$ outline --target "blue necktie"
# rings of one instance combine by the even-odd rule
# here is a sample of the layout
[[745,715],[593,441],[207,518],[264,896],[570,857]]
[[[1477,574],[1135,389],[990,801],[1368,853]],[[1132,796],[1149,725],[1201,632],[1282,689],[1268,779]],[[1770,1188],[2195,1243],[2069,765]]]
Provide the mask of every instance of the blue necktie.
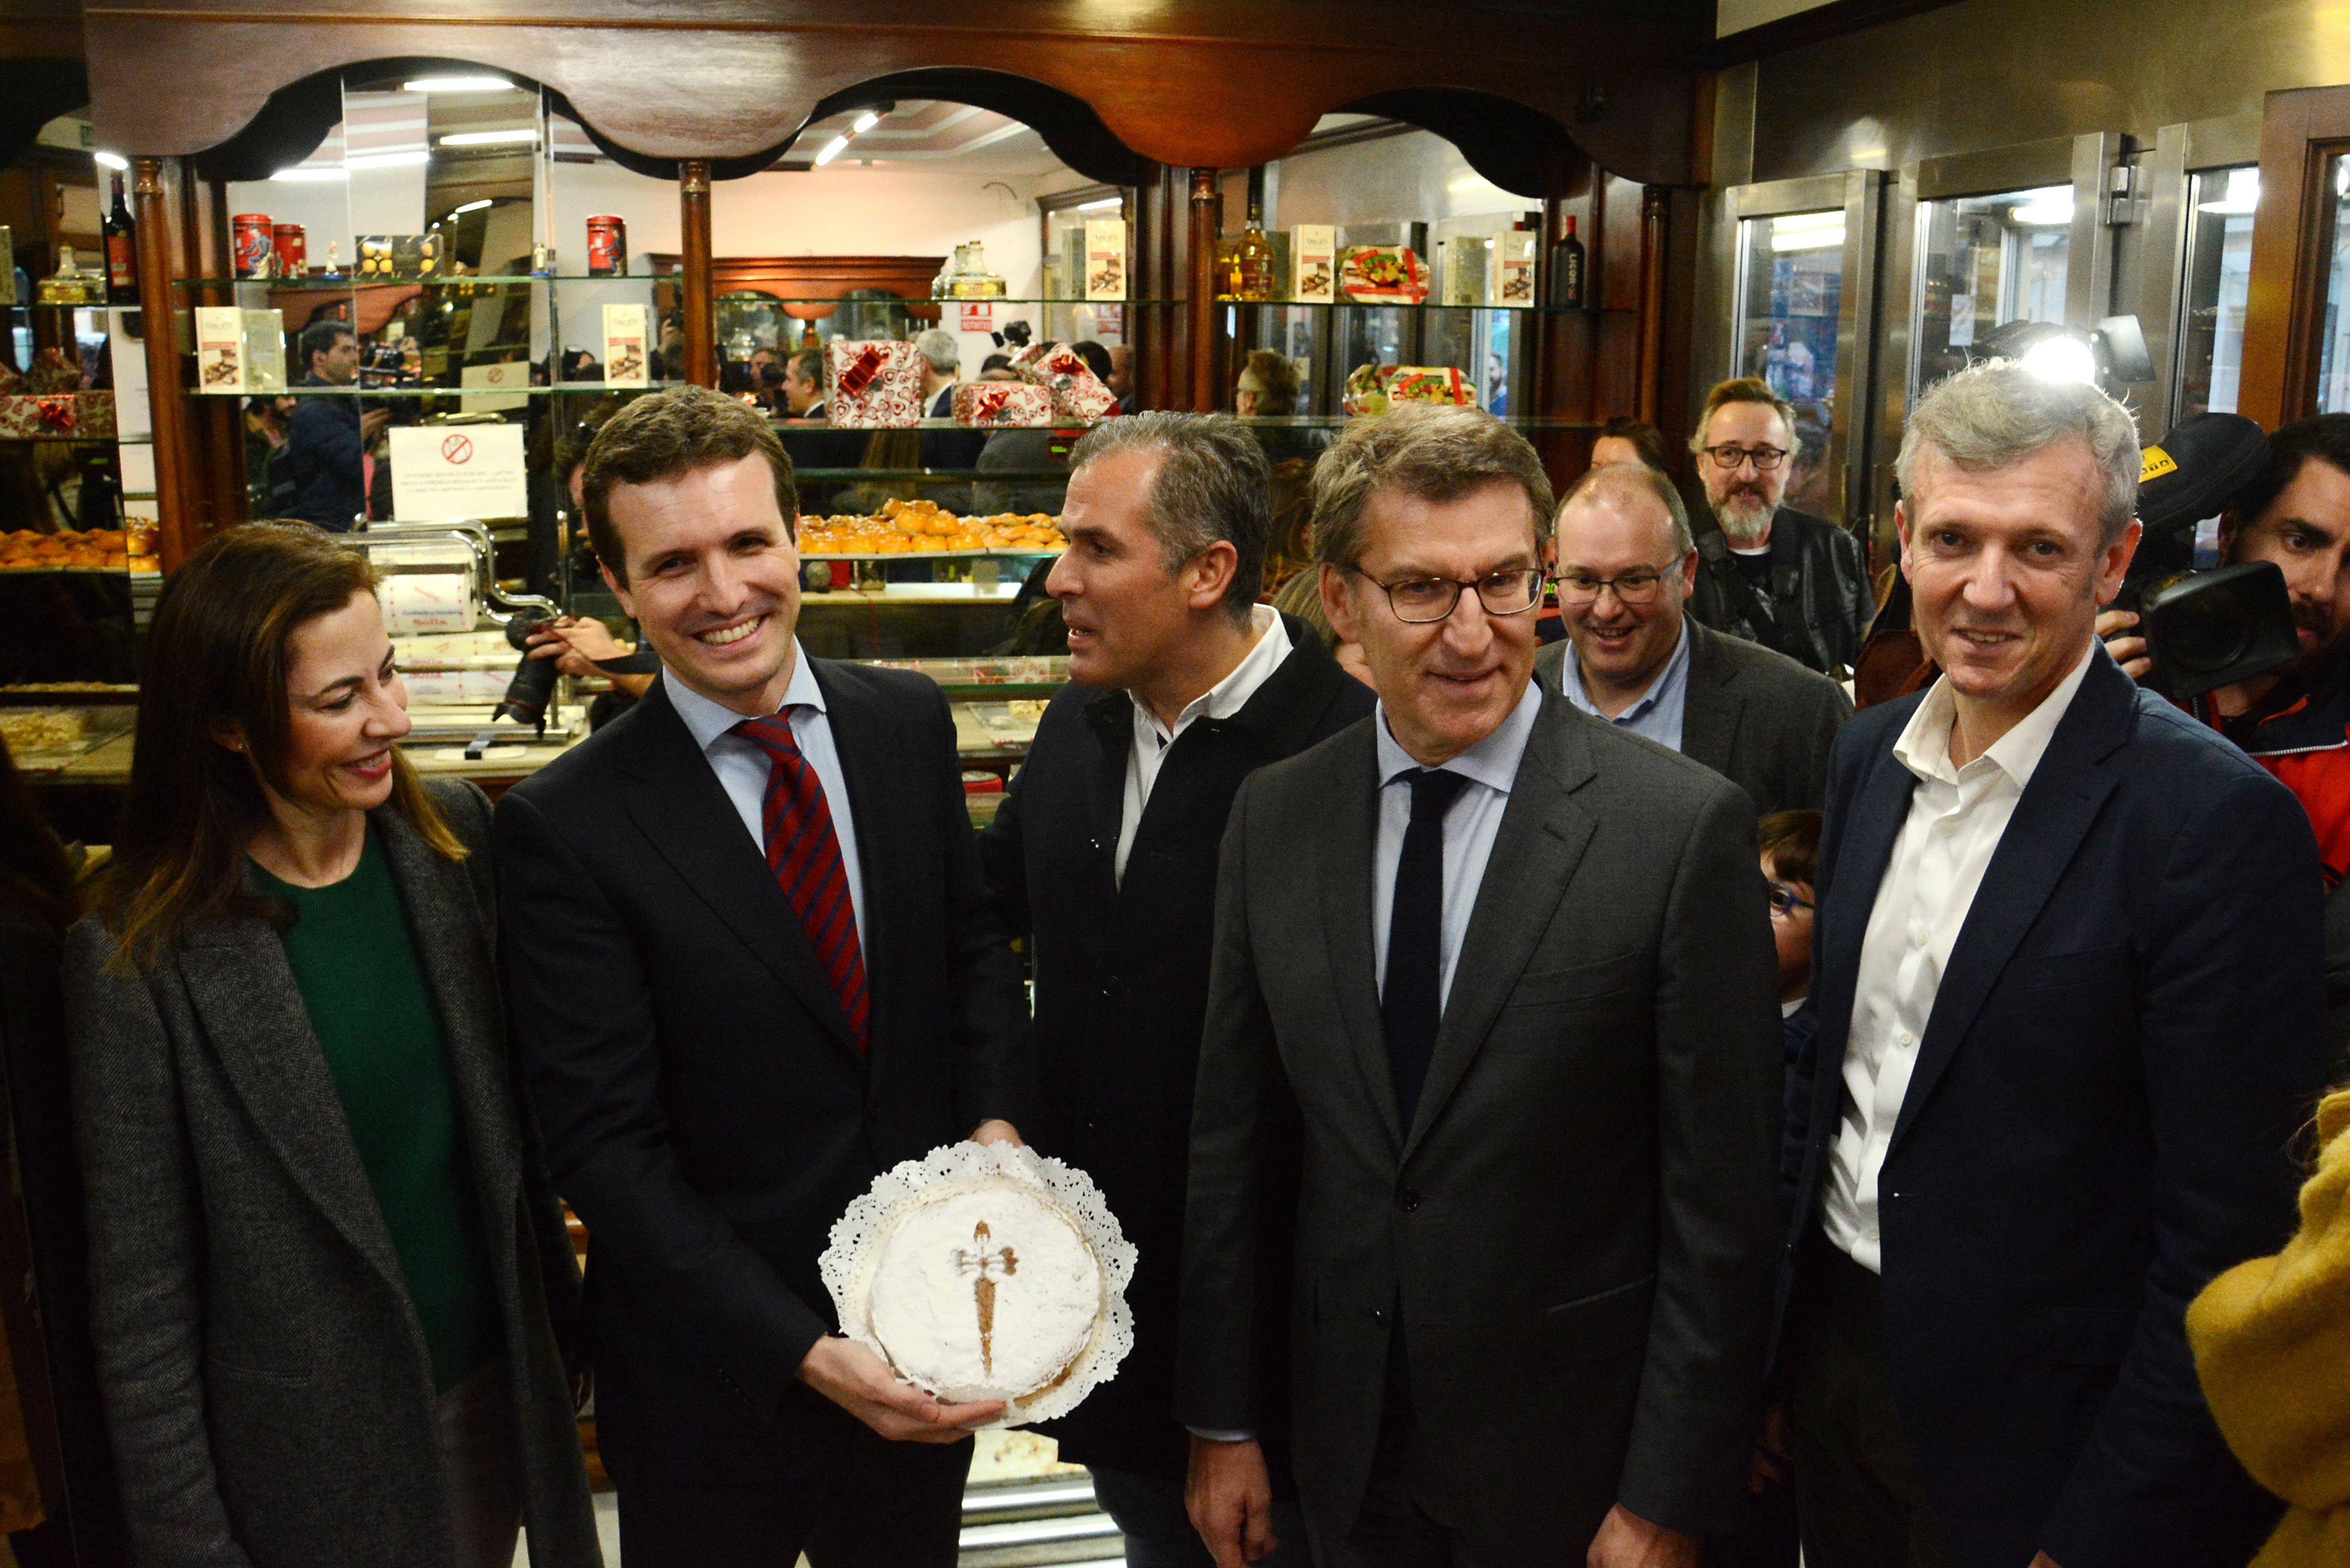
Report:
[[1442,1013],[1443,824],[1445,814],[1469,781],[1463,774],[1423,768],[1408,775],[1412,795],[1410,815],[1398,865],[1391,910],[1381,1011],[1395,1096],[1403,1127],[1409,1133],[1430,1063]]

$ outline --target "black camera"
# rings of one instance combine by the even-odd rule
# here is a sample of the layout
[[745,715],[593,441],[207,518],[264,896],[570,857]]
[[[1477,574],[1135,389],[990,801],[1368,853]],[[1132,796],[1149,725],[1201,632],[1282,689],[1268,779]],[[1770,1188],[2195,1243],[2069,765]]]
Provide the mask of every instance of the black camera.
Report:
[[511,646],[524,654],[494,715],[544,732],[546,717],[557,675],[556,659],[532,658],[529,638],[550,623],[545,614],[516,614],[505,623],[504,634]]
[[2146,684],[2180,701],[2281,669],[2298,657],[2298,639],[2282,569],[2265,561],[2220,566],[2218,561],[2219,518],[2267,463],[2267,440],[2254,421],[2215,411],[2180,421],[2158,443],[2142,449],[2138,513],[2145,531],[2116,607],[2137,612],[2153,666]]

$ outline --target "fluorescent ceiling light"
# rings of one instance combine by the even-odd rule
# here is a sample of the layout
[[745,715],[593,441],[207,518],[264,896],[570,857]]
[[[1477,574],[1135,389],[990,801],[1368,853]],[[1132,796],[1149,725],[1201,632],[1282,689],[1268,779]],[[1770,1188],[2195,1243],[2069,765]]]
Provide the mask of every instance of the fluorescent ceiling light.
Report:
[[1075,210],[1082,212],[1104,210],[1122,206],[1123,197],[1108,197],[1077,204]]
[[454,207],[448,215],[453,216],[487,208],[493,205],[493,199],[484,198]]
[[448,133],[438,139],[438,145],[443,147],[464,147],[530,142],[536,140],[537,133],[534,128],[523,128]]
[[274,172],[269,177],[273,182],[303,182],[338,181],[346,178],[346,171],[342,168],[328,166],[296,166]]
[[834,137],[815,157],[813,162],[815,167],[826,166],[848,146],[849,139],[847,135]]
[[879,121],[882,116],[877,111],[868,110],[858,116],[852,125],[851,134],[862,134],[872,130]]
[[404,90],[412,93],[446,94],[520,90],[515,84],[501,77],[486,76],[445,76],[411,79],[404,84]]
[[354,171],[419,165],[429,161],[429,154],[423,148],[394,151],[347,157],[345,168]]
[[2021,226],[2058,226],[2070,224],[2074,215],[2074,193],[2071,186],[2052,186],[2021,192],[2008,215],[2011,222]]
[[1786,234],[1804,231],[1840,227],[1844,224],[1845,215],[1842,210],[1831,210],[1823,212],[1776,216],[1771,219],[1774,234]]
[[1846,231],[1840,221],[1834,228],[1807,228],[1791,232],[1774,230],[1772,239],[1772,248],[1774,253],[1783,253],[1842,248],[1846,239]]
[[2025,352],[2022,360],[2026,369],[2041,378],[2051,381],[2095,383],[2098,371],[2095,355],[2091,347],[2075,337],[2050,337]]
[[2199,211],[2225,214],[2250,214],[2257,210],[2260,189],[2258,168],[2248,167],[2229,171],[2225,194],[2222,199],[2199,203]]
[[127,171],[130,166],[128,161],[120,154],[105,151],[96,151],[92,155],[95,161],[101,166],[115,171]]

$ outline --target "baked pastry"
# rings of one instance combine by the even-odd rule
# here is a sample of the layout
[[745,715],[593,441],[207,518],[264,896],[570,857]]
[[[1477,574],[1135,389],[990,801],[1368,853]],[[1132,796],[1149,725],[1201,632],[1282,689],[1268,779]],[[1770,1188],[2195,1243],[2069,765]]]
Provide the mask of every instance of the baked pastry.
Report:
[[1084,1234],[1044,1193],[1016,1182],[994,1181],[975,1189],[946,1188],[909,1206],[882,1241],[871,1286],[871,1329],[899,1374],[950,1401],[1030,1400],[1063,1379],[1090,1341],[1103,1303],[1102,1269]]

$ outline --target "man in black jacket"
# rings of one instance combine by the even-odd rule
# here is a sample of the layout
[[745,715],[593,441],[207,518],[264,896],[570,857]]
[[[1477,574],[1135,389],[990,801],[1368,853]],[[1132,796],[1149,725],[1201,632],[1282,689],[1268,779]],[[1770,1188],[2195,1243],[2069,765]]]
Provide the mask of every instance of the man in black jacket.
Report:
[[1860,543],[1835,524],[1782,505],[1799,443],[1793,407],[1758,378],[1725,381],[1711,389],[1691,443],[1712,515],[1696,532],[1701,562],[1690,611],[1703,624],[1780,652],[1815,670],[1842,679],[1854,665],[1875,605]]
[[[348,532],[365,507],[365,448],[390,421],[390,411],[381,409],[362,413],[356,395],[301,397],[290,420],[282,460],[289,464],[296,493],[287,514],[333,532]],[[312,322],[298,337],[298,351],[306,372],[299,385],[313,388],[350,387],[357,381],[360,350],[348,324],[328,319]]]
[[1817,880],[1811,1000],[1819,1025],[1807,1096],[1798,1085],[1797,1260],[1788,1335],[1797,1493],[1810,1568],[1949,1563],[1954,1568],[2227,1568],[2248,1560],[2278,1512],[2230,1459],[2203,1403],[2182,1326],[2187,1303],[2220,1271],[2281,1245],[2293,1216],[2293,1137],[2325,1078],[2318,859],[2307,822],[2282,786],[2204,726],[2130,682],[2094,639],[2094,617],[2118,588],[2139,529],[2132,514],[2140,459],[2131,416],[2096,389],[1994,360],[1946,379],[1911,410],[1898,465],[1905,501],[1897,515],[1920,643],[1943,674],[1927,692],[1866,710],[1835,748]]
[[[1046,582],[1069,626],[1073,680],[1047,711],[1028,759],[982,846],[1006,922],[1031,938],[1036,964],[1036,1031],[1045,1095],[1035,1142],[1091,1173],[1140,1255],[1129,1292],[1137,1344],[1117,1377],[1056,1426],[1063,1454],[1093,1469],[1097,1498],[1121,1526],[1132,1568],[1172,1568],[1208,1561],[1184,1514],[1187,1435],[1172,1417],[1175,1323],[1192,1097],[1211,950],[1218,844],[1236,790],[1253,770],[1302,750],[1370,713],[1372,693],[1343,672],[1307,627],[1256,604],[1270,518],[1270,472],[1258,443],[1229,419],[1148,412],[1099,426],[1076,450],[1063,524],[1071,544]],[[1306,1561],[1302,1520],[1277,1519],[1281,1563]],[[1287,1499],[1285,1452],[1276,1447],[1273,1465]]]
[[793,632],[799,603],[792,469],[766,421],[723,394],[690,387],[641,399],[611,418],[589,448],[583,483],[590,532],[608,580],[660,658],[664,673],[635,708],[504,797],[496,817],[502,971],[552,1171],[593,1237],[588,1282],[603,1457],[619,1489],[627,1568],[766,1568],[806,1552],[820,1567],[951,1568],[972,1427],[1001,1413],[995,1403],[947,1405],[897,1379],[881,1357],[839,1334],[817,1265],[833,1223],[879,1172],[953,1140],[1016,1141],[1034,1083],[1017,974],[983,881],[943,696],[922,677],[807,658]]
[[1760,815],[1793,809],[1817,810],[1825,797],[1829,750],[1854,709],[1839,685],[1776,652],[1709,628],[1684,612],[1699,562],[1681,498],[1666,476],[1638,464],[1615,464],[1588,472],[1561,506],[1555,531],[1559,603],[1569,637],[1537,653],[1537,679],[1578,708],[1697,760],[1745,789]]

